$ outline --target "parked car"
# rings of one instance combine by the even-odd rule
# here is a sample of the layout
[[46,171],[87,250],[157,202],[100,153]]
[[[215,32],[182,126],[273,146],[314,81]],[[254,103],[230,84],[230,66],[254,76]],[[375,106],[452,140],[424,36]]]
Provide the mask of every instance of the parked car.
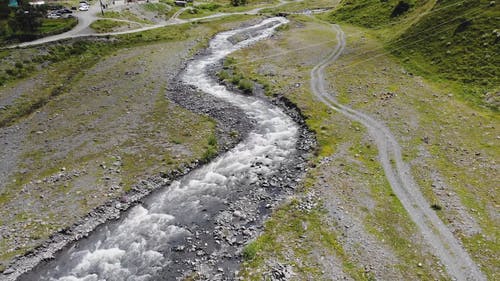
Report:
[[70,14],[73,12],[69,9],[67,8],[63,8],[57,11],[60,13],[63,14]]
[[183,7],[187,6],[187,1],[179,0],[175,1],[174,2],[177,7],[178,6]]
[[52,19],[57,19],[61,18],[61,15],[56,13],[49,13],[47,16],[47,18]]
[[80,5],[79,10],[82,11],[88,11],[89,10],[89,6],[87,5]]

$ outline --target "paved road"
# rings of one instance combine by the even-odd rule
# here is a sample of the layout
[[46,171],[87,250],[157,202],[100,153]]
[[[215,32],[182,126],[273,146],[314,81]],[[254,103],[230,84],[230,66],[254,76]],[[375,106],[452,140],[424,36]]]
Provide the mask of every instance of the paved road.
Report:
[[15,45],[10,47],[25,47],[35,45],[39,45],[44,43],[56,41],[68,38],[72,38],[82,36],[87,36],[93,33],[93,32],[89,27],[92,22],[98,19],[96,15],[100,10],[99,5],[96,3],[89,7],[89,11],[78,11],[73,14],[78,20],[78,24],[72,29],[66,32],[59,34],[42,38],[36,40]]
[[[8,47],[9,48],[34,46],[65,39],[92,36],[105,36],[127,34],[140,32],[172,25],[183,24],[183,23],[220,18],[232,15],[257,15],[262,9],[271,8],[275,8],[294,1],[289,1],[281,0],[277,5],[257,8],[248,11],[229,13],[218,13],[204,17],[188,19],[188,20],[178,18],[179,15],[188,8],[183,8],[178,11],[167,21],[153,25],[149,25],[136,29],[117,32],[103,33],[96,33],[91,29],[89,27],[92,22],[98,19],[103,19],[96,16],[100,11],[98,3],[93,4],[87,12],[80,11],[75,14],[79,21],[77,25],[70,31],[56,35],[42,38],[36,40],[15,45]],[[295,2],[300,2],[304,0],[295,0]]]
[[331,53],[311,71],[311,89],[318,99],[332,109],[344,115],[350,119],[361,123],[367,128],[369,133],[375,140],[379,153],[379,160],[383,167],[386,176],[394,192],[414,222],[418,227],[427,243],[434,249],[434,254],[441,260],[450,276],[457,280],[486,280],[486,278],[459,242],[431,208],[429,203],[422,194],[421,190],[412,177],[409,165],[402,160],[401,147],[389,129],[381,122],[361,112],[352,109],[339,103],[334,95],[327,91],[328,86],[324,76],[324,69],[342,54],[346,44],[344,33],[338,25],[333,26],[337,34],[338,44]]

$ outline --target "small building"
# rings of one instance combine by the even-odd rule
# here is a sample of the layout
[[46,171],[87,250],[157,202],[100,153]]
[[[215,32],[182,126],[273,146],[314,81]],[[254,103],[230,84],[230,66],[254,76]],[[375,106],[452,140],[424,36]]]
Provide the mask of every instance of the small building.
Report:
[[8,7],[15,8],[19,7],[19,4],[17,0],[9,0],[9,2]]
[[41,0],[42,1],[36,1],[30,2],[28,3],[32,6],[37,6],[44,5],[45,3],[45,1]]

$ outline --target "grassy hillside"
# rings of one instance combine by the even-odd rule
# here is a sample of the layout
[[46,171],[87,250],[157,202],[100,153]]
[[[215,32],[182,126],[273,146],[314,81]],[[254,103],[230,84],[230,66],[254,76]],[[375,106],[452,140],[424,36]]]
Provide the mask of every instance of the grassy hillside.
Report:
[[337,21],[341,21],[372,28],[385,24],[400,20],[406,17],[418,8],[431,1],[428,0],[419,1],[413,0],[406,0],[402,1],[398,0],[381,0],[377,1],[369,0],[343,0],[336,11],[330,15],[331,19]]
[[[432,75],[436,78],[456,81],[463,86],[461,90],[465,97],[475,103],[485,105],[497,111],[500,101],[498,94],[500,82],[498,72],[500,68],[500,32],[497,28],[500,20],[500,6],[492,4],[488,1],[470,0],[466,1],[448,0],[440,0],[434,7],[429,14],[425,15],[415,24],[411,26],[397,39],[392,41],[389,45],[392,52],[407,61],[414,70],[427,76]],[[459,5],[452,5],[456,3],[462,3]]]
[[403,60],[409,70],[432,80],[444,82],[466,100],[476,105],[484,106],[497,111],[500,103],[499,88],[500,83],[498,73],[500,67],[499,52],[500,31],[497,24],[500,19],[500,6],[493,1],[481,0],[464,0],[414,1],[405,0],[409,5],[408,10],[397,16],[393,15],[397,5],[402,1],[382,1],[348,0],[341,3],[340,7],[329,15],[328,20],[336,22],[340,21],[370,28],[374,34],[384,41],[386,50]]

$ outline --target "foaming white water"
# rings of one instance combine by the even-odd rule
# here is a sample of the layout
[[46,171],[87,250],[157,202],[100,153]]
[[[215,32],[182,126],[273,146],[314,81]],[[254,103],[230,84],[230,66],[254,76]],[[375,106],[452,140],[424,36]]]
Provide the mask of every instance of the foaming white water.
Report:
[[[294,153],[299,128],[291,119],[278,108],[262,100],[252,97],[234,94],[218,84],[207,75],[207,67],[219,61],[232,52],[270,36],[276,27],[288,21],[283,18],[269,18],[257,25],[219,34],[210,43],[210,55],[194,60],[189,64],[183,77],[185,83],[190,84],[207,93],[225,100],[242,109],[248,117],[254,119],[256,123],[255,128],[244,141],[231,150],[202,168],[192,172],[180,181],[175,182],[151,200],[147,207],[135,206],[119,224],[112,224],[89,238],[90,242],[79,248],[70,249],[59,258],[54,267],[40,276],[40,280],[79,281],[152,280],[159,270],[167,266],[170,261],[167,255],[172,240],[180,236],[189,235],[188,231],[179,226],[183,222],[189,222],[191,217],[200,212],[200,201],[210,197],[217,203],[217,195],[229,191],[233,185],[243,182],[249,183],[258,182],[259,176],[273,172]],[[234,45],[226,39],[241,32],[250,33],[249,38]]]

